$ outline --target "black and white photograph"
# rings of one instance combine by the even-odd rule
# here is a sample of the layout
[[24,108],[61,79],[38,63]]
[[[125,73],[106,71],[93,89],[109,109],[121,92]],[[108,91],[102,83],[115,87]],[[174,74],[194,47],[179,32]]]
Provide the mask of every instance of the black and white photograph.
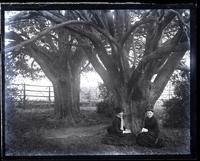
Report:
[[195,156],[196,103],[194,103],[196,96],[193,92],[196,82],[195,68],[196,56],[196,9],[194,5],[168,5],[116,4],[100,4],[89,4],[51,4],[1,5],[1,34],[2,40],[1,53],[1,75],[2,81],[1,92],[2,106],[1,110],[2,120],[1,128],[2,132],[2,153],[4,158],[25,156],[26,157],[48,157],[105,156],[116,156],[133,158],[158,156],[163,157]]

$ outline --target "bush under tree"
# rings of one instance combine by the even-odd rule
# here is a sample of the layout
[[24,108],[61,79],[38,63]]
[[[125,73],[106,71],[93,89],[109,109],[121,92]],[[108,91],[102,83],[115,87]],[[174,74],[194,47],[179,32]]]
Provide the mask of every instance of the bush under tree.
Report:
[[190,88],[189,77],[183,72],[182,71],[181,73],[174,75],[172,79],[174,79],[172,81],[175,86],[174,93],[174,97],[164,102],[163,106],[166,108],[166,113],[163,124],[164,127],[181,128],[189,128],[190,124]]
[[101,102],[97,103],[97,112],[100,113],[104,114],[109,117],[113,115],[115,106],[115,103],[113,94],[106,88],[105,84],[100,84],[98,88],[99,88],[100,93],[99,97],[103,100]]

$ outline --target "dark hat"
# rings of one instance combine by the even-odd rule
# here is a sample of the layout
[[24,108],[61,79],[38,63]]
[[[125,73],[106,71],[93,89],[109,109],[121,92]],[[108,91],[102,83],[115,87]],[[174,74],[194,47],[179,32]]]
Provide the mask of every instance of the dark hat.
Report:
[[147,109],[146,112],[150,111],[154,112],[154,110],[152,109]]
[[114,110],[117,115],[119,113],[124,111],[123,110],[121,107],[116,107]]
[[149,111],[150,111],[154,112],[153,107],[154,106],[149,106],[146,108],[146,112]]

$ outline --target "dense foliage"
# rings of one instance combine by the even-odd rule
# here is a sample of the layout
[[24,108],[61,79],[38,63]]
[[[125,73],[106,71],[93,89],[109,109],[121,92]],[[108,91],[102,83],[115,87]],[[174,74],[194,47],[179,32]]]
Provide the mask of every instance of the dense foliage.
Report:
[[179,128],[187,127],[187,129],[190,125],[190,86],[189,77],[187,77],[183,72],[179,72],[181,73],[176,74],[173,79],[174,79],[173,83],[175,86],[174,93],[174,97],[164,102],[164,106],[166,109],[166,114],[163,125],[166,127],[170,127]]
[[107,89],[104,83],[100,84],[98,87],[100,92],[99,96],[101,100],[102,98],[102,101],[98,103],[97,104],[97,111],[98,113],[102,113],[106,115],[107,116],[112,116],[113,112],[114,112],[115,104],[114,97],[112,93]]

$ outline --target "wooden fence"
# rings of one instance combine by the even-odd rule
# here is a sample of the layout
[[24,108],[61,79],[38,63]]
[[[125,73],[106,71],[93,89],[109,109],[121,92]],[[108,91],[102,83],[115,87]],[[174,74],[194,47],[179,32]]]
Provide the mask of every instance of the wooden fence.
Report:
[[[40,104],[50,105],[54,104],[54,93],[53,86],[34,85],[30,84],[11,84],[10,87],[11,89],[15,88],[17,92],[17,94],[13,96],[16,97],[15,101],[17,105],[19,104],[24,108],[26,108],[27,104],[30,108],[31,105],[42,105]],[[82,91],[80,91],[80,104],[83,106],[89,105],[90,106],[94,105],[98,102],[102,100],[98,98],[97,94],[96,92],[94,97],[94,95],[87,98],[86,94]],[[88,91],[85,92],[88,93]]]
[[[41,103],[46,103],[44,104],[50,105],[54,103],[54,93],[53,86],[34,85],[29,84],[11,84],[11,88],[16,88],[17,90],[17,97],[19,97],[19,100],[16,100],[16,101],[21,103],[24,108],[25,108],[28,103],[33,102],[34,102],[34,105],[37,101],[41,106]],[[169,99],[173,96],[173,92],[172,85],[167,85],[160,98],[158,99],[156,104],[159,106],[162,104],[162,100],[165,99]],[[99,98],[97,98],[92,102],[98,102]],[[85,102],[83,98],[81,103]],[[89,98],[88,102],[92,101]],[[96,95],[95,97],[97,97]],[[42,97],[42,101],[41,99]]]
[[[27,102],[37,102],[37,101],[41,103],[50,104],[54,103],[54,95],[53,86],[34,85],[29,84],[11,84],[11,88],[16,88],[17,90],[17,97],[19,97],[19,100],[15,100],[19,102],[20,101],[23,105],[23,107],[26,107]],[[42,100],[38,100],[38,98],[42,98]]]

